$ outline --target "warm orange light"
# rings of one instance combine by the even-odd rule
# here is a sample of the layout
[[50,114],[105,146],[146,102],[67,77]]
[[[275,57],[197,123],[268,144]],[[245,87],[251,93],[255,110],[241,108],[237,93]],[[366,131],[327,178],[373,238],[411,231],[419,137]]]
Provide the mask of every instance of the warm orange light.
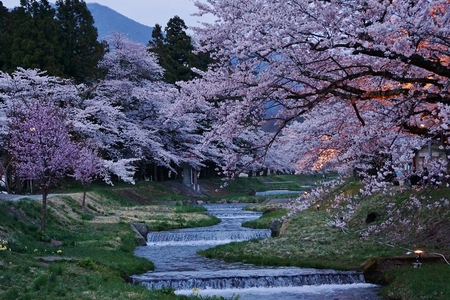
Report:
[[316,171],[321,169],[325,164],[335,157],[338,153],[338,151],[334,149],[322,149],[320,155],[312,168],[312,170]]
[[412,83],[409,83],[405,84],[401,87],[404,89],[409,89],[413,88],[413,84]]

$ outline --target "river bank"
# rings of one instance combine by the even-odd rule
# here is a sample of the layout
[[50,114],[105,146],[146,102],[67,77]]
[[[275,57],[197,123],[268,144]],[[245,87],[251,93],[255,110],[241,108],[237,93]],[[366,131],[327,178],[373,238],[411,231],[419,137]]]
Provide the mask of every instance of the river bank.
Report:
[[[345,181],[328,189],[324,188],[320,194],[304,197],[299,201],[286,205],[270,205],[260,206],[259,210],[269,215],[278,209],[296,210],[295,214],[285,218],[278,237],[229,245],[222,245],[200,252],[206,257],[223,259],[230,262],[244,262],[264,265],[327,268],[342,270],[360,270],[365,272],[367,281],[385,285],[381,292],[386,299],[450,299],[450,266],[446,264],[442,258],[432,253],[440,253],[449,258],[450,252],[450,234],[448,200],[449,190],[445,188],[441,189],[401,189],[394,187],[387,193],[375,193],[369,196],[359,196],[360,186],[358,182]],[[422,250],[423,267],[415,269],[413,265],[415,258],[414,250]],[[246,226],[268,226],[273,218],[269,218],[264,222],[259,221]]]
[[[2,218],[0,229],[1,250],[0,255],[0,298],[5,299],[46,299],[51,296],[55,298],[108,299],[114,298],[131,299],[183,299],[167,290],[156,293],[126,284],[130,275],[137,274],[151,269],[153,264],[132,255],[137,243],[134,232],[130,228],[132,222],[143,222],[153,230],[186,227],[192,219],[191,227],[201,223],[209,217],[197,212],[175,212],[182,203],[190,203],[197,198],[165,189],[159,184],[147,183],[133,187],[116,186],[122,193],[115,193],[113,188],[102,190],[98,189],[89,193],[86,212],[80,209],[81,194],[73,194],[56,197],[50,200],[48,232],[44,233],[38,232],[40,201],[0,202],[0,214]],[[345,212],[332,207],[325,199],[339,199],[345,208],[349,204],[338,197],[341,193],[357,189],[356,185],[347,185],[319,200],[320,210],[316,210],[316,202],[311,202],[309,207],[283,223],[280,237],[221,246],[203,254],[229,261],[247,262],[262,265],[279,265],[326,268],[349,270],[362,269],[364,263],[370,259],[400,257],[413,258],[405,253],[420,246],[425,252],[425,258],[435,251],[448,255],[447,238],[450,234],[443,222],[449,218],[437,206],[427,211],[414,206],[414,219],[434,222],[435,226],[422,222],[424,229],[406,234],[402,242],[392,243],[391,235],[384,231],[368,239],[361,239],[361,231],[373,225],[381,225],[389,217],[386,208],[393,198],[399,204],[408,204],[410,197],[391,196],[387,197],[376,196],[365,198],[349,220],[346,227],[326,226],[328,222],[335,220],[334,215],[346,216]],[[411,265],[400,268],[384,269],[382,275],[390,284],[383,292],[384,297],[392,299],[450,299],[448,265],[425,263],[421,269],[413,269]],[[265,178],[245,178],[237,183],[238,187],[230,185],[230,194],[221,189],[217,196],[209,196],[201,201],[231,201],[236,200],[264,203],[258,208],[264,216],[256,221],[268,227],[272,219],[282,217],[290,208],[279,206],[290,199],[273,198],[273,201],[249,195],[248,190],[266,190],[267,185],[261,183]],[[449,190],[420,190],[417,195],[425,208],[448,195]],[[298,190],[298,186],[311,184],[300,180],[276,188]],[[77,259],[48,262],[40,259],[49,255]],[[402,234],[414,224],[404,228],[393,223],[389,227]],[[376,220],[369,224],[365,221],[370,213],[376,213]],[[214,189],[214,184],[204,184],[210,191]],[[410,211],[406,208],[402,210],[407,217]],[[294,181],[292,177],[287,177],[286,181]],[[280,182],[280,176],[272,181]]]

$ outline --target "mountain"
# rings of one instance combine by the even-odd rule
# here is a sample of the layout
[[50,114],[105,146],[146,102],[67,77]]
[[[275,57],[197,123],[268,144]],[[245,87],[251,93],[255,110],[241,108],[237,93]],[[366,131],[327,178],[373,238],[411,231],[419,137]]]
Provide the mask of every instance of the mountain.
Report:
[[94,19],[98,32],[99,40],[105,40],[111,32],[120,32],[125,34],[130,39],[136,42],[142,43],[146,45],[151,38],[153,27],[147,26],[139,23],[125,16],[106,6],[95,3],[87,3],[87,7],[90,11]]

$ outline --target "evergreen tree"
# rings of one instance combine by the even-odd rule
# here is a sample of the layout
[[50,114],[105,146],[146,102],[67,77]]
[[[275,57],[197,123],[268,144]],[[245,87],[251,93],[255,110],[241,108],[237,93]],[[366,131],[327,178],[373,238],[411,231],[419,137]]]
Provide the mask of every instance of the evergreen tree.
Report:
[[206,69],[207,64],[210,62],[209,55],[201,54],[194,54],[194,48],[191,37],[186,33],[187,27],[184,21],[179,16],[175,16],[169,20],[163,34],[160,24],[156,24],[152,33],[152,39],[149,43],[149,51],[158,55],[159,63],[164,69],[164,80],[169,83],[174,83],[178,81],[187,81],[197,76],[192,70],[193,66],[200,69]]
[[96,77],[97,69],[97,65],[104,52],[104,48],[102,44],[97,41],[98,36],[97,29],[94,25],[94,20],[84,1],[82,0],[58,0],[56,3],[57,9],[56,18],[59,25],[59,42],[62,48],[61,64],[63,69],[63,74],[74,79],[78,82],[85,82],[90,78]]
[[155,24],[155,25],[152,32],[152,40],[149,41],[149,46],[153,48],[155,53],[158,52],[158,54],[162,52],[160,51],[163,47],[165,42],[164,33],[163,33],[161,25],[157,24]]
[[191,38],[185,31],[187,27],[184,22],[179,16],[175,16],[169,20],[165,29],[169,57],[168,62],[170,64],[168,69],[166,69],[165,78],[167,82],[174,83],[179,80],[187,81],[193,77],[193,75],[190,69],[190,65],[193,48]]
[[155,25],[152,31],[152,38],[149,42],[148,47],[149,45],[149,52],[155,53],[157,57],[159,65],[165,69],[165,73],[167,73],[167,69],[169,64],[167,62],[167,58],[168,60],[169,56],[167,52],[168,51],[164,35],[162,28],[159,24],[155,24]]
[[0,70],[6,70],[7,66],[9,63],[10,58],[11,32],[9,27],[10,19],[10,14],[8,10],[0,0]]
[[38,68],[46,71],[51,75],[62,75],[62,68],[59,63],[62,52],[58,39],[58,24],[55,19],[55,11],[51,6],[47,0],[42,0],[39,2],[35,0],[21,0],[20,6],[14,9],[12,13],[13,23],[14,29],[12,34],[11,57],[11,69],[19,66],[25,68]]

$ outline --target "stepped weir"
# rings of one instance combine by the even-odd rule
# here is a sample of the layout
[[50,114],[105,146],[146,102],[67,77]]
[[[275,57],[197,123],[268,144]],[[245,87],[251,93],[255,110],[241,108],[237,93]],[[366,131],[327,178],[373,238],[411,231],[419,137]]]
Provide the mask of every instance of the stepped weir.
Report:
[[252,229],[240,227],[242,223],[260,217],[259,213],[242,210],[245,204],[206,204],[205,206],[211,214],[221,219],[221,223],[217,225],[208,227],[175,230],[167,232],[152,232],[148,234],[147,245],[138,247],[135,252],[136,256],[145,257],[154,262],[156,267],[155,271],[132,276],[134,283],[144,285],[150,289],[173,288],[176,293],[183,294],[217,295],[228,297],[239,294],[241,299],[246,300],[258,299],[261,295],[271,295],[269,299],[328,299],[327,295],[334,298],[329,299],[360,299],[375,300],[380,299],[377,295],[378,287],[365,283],[362,273],[351,271],[323,270],[307,268],[285,267],[263,267],[240,263],[226,263],[220,260],[210,259],[196,255],[197,251],[225,243],[270,237],[270,229]]

